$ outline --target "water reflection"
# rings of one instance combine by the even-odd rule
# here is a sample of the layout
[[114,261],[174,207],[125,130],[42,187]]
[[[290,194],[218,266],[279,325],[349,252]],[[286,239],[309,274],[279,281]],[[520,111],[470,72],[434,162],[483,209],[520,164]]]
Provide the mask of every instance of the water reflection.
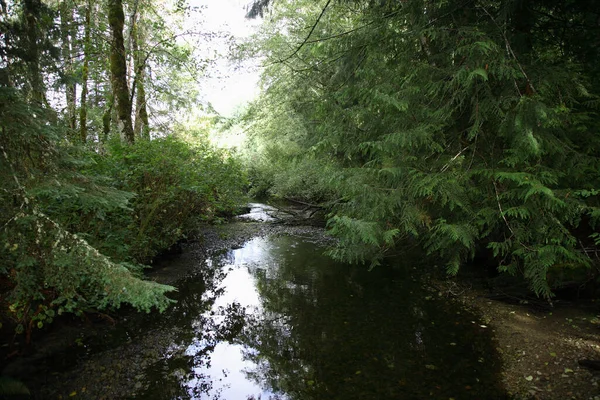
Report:
[[280,399],[336,399],[505,398],[498,385],[498,365],[488,333],[471,323],[472,316],[459,315],[454,307],[440,300],[430,299],[407,273],[383,267],[370,273],[361,268],[335,263],[322,255],[317,245],[305,239],[284,236],[275,238],[256,238],[239,249],[231,251],[213,260],[211,271],[213,278],[205,281],[202,298],[184,285],[178,307],[178,320],[171,320],[172,328],[179,333],[163,359],[148,370],[149,386],[141,398]]

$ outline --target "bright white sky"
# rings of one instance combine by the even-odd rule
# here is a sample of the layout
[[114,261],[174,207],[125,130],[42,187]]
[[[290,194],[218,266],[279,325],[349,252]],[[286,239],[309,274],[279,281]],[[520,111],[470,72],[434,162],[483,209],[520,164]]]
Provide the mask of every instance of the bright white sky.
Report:
[[[236,109],[254,98],[258,93],[258,86],[259,72],[255,62],[247,62],[237,67],[227,60],[229,45],[228,41],[214,36],[208,42],[200,43],[196,53],[201,57],[211,57],[219,59],[212,63],[207,72],[208,77],[201,79],[202,95],[206,101],[211,103],[217,112],[224,116],[231,116]],[[187,18],[184,29],[192,31],[213,32],[219,32],[241,38],[246,37],[253,33],[261,20],[250,20],[245,18],[246,11],[245,7],[250,0],[189,0],[189,6],[198,7],[200,11],[194,12]]]

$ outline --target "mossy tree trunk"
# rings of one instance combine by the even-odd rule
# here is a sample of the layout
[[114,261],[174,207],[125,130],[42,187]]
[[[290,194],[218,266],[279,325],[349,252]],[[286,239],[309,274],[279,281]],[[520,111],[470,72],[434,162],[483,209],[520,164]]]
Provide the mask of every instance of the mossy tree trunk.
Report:
[[117,117],[117,122],[122,139],[129,143],[134,143],[134,135],[131,114],[132,107],[127,82],[127,70],[123,31],[124,25],[124,14],[122,0],[108,0],[108,17],[111,30],[112,42],[110,59],[111,81],[115,98]]
[[62,44],[61,49],[64,65],[65,89],[67,108],[67,117],[68,125],[72,130],[76,130],[76,98],[77,86],[74,78],[73,57],[73,43],[75,39],[73,27],[73,12],[72,5],[69,1],[65,1],[60,5],[61,39]]
[[91,46],[91,40],[90,36],[91,26],[91,4],[89,0],[86,2],[84,37],[84,60],[82,74],[82,85],[80,111],[80,139],[84,144],[87,140],[87,104],[88,86],[89,66],[89,62]]
[[136,105],[136,110],[134,130],[135,135],[146,139],[150,139],[150,133],[148,116],[146,103],[145,80],[145,72],[146,60],[144,54],[140,49],[139,42],[143,40],[144,37],[137,21],[132,27],[132,43],[135,74],[133,85],[133,90],[135,91]]

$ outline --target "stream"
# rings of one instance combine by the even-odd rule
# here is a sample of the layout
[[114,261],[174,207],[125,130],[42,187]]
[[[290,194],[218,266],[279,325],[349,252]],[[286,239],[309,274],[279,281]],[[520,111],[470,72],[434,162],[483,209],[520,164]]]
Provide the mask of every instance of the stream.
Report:
[[304,229],[281,226],[277,229],[259,231],[278,218],[269,206],[253,203],[250,212],[218,234],[223,237],[254,229],[234,248],[210,252],[204,257],[185,253],[157,267],[156,278],[178,271],[187,271],[177,282],[176,304],[164,314],[138,315],[130,311],[117,325],[89,338],[75,340],[69,349],[39,361],[36,377],[27,382],[37,398],[101,398],[266,400],[285,399],[507,399],[500,385],[500,364],[488,328],[474,316],[439,294],[427,289],[418,278],[417,261],[397,260],[368,272],[366,267],[338,263],[324,255],[326,238],[323,230],[315,228]]

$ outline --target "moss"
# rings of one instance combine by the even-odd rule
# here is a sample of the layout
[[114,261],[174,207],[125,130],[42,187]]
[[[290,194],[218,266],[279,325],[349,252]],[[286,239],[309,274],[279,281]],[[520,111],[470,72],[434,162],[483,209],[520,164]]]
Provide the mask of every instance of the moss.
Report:
[[116,107],[120,130],[123,138],[129,143],[134,143],[134,136],[131,115],[131,102],[126,78],[127,70],[123,35],[124,19],[123,5],[121,0],[109,0],[108,4],[109,10],[108,14],[109,24],[111,28],[112,42],[110,59],[111,81],[116,99]]

